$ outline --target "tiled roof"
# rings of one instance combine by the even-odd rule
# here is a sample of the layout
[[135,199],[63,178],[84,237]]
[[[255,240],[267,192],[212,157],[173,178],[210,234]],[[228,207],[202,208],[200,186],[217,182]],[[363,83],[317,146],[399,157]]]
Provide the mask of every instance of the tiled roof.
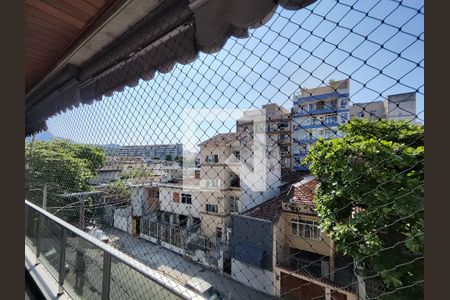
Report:
[[267,220],[273,222],[277,220],[282,211],[282,204],[283,200],[286,196],[286,191],[276,197],[261,204],[243,213],[244,215],[260,219]]
[[301,181],[292,185],[292,189],[290,191],[289,196],[287,200],[290,202],[307,205],[315,205],[313,200],[315,193],[315,191],[319,183],[319,181],[313,177],[307,177]]
[[248,134],[244,132],[232,132],[230,133],[222,133],[218,134],[207,140],[200,143],[199,145],[215,144],[216,145],[224,145],[232,143],[241,139],[242,138]]
[[312,205],[316,205],[313,201],[314,193],[319,181],[313,177],[309,176],[300,181],[291,185],[290,188],[284,190],[277,196],[255,207],[250,209],[243,213],[243,215],[256,218],[261,219],[267,220],[273,222],[277,220],[280,215],[282,211],[282,202],[291,202],[301,204]]

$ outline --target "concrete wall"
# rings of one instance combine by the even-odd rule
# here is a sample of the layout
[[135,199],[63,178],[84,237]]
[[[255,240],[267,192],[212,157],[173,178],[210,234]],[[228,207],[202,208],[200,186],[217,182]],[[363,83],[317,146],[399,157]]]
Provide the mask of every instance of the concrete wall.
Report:
[[222,242],[226,242],[226,229],[229,225],[230,221],[230,216],[226,216],[210,213],[201,213],[201,235],[207,237],[211,242],[215,242],[216,236],[216,228],[218,227],[222,228]]
[[241,215],[233,215],[231,225],[231,239],[230,243],[231,249],[231,257],[238,259],[244,263],[249,264],[253,263],[240,258],[242,254],[245,256],[245,253],[240,253],[238,251],[239,246],[249,246],[254,247],[261,251],[266,252],[260,265],[254,267],[260,267],[268,270],[272,270],[272,255],[273,247],[272,224],[271,222],[259,219],[246,217]]
[[[279,146],[272,138],[263,135],[255,134],[254,138],[246,137],[241,141],[242,148],[241,151],[241,161],[243,162],[240,167],[241,189],[241,212],[250,209],[278,195],[281,182],[281,168]],[[261,141],[262,146],[255,146]]]
[[114,227],[121,230],[130,233],[128,234],[132,234],[132,225],[131,208],[125,208],[121,209],[115,209],[114,214]]
[[273,276],[272,272],[248,265],[232,258],[231,263],[231,275],[233,279],[242,283],[257,290],[270,295],[273,295],[273,281]]
[[148,190],[146,187],[142,186],[132,186],[131,189],[131,204],[134,216],[142,216],[148,208],[147,202],[148,194]]

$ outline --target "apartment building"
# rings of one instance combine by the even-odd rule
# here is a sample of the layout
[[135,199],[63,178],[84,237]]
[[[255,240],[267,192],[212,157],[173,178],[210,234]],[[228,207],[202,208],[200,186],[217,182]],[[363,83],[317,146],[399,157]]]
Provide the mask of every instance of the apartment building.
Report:
[[275,103],[271,103],[269,104],[263,105],[261,109],[245,111],[243,117],[236,121],[236,131],[239,132],[256,132],[254,131],[264,132],[274,140],[276,141],[280,149],[282,177],[291,170],[291,115],[289,110]]
[[136,145],[122,146],[118,145],[112,146],[104,146],[105,153],[109,156],[130,157],[142,157],[145,161],[160,160],[164,160],[166,156],[170,155],[172,159],[183,156],[183,144],[157,144],[155,145]]
[[201,212],[201,233],[215,244],[228,242],[230,214],[240,213],[264,202],[278,194],[281,181],[281,172],[279,148],[277,143],[269,136],[264,133],[252,133],[241,131],[240,132],[219,134],[205,141],[200,144],[200,157],[201,163],[200,174],[202,191],[199,196],[203,204]]
[[292,110],[292,139],[291,150],[293,157],[292,165],[294,170],[299,171],[306,170],[309,168],[302,162],[308,153],[311,146],[320,138],[329,139],[340,136],[338,129],[339,124],[348,122],[349,118],[349,79],[332,82],[327,86],[309,89],[303,88],[299,96],[294,99],[294,104]]
[[394,120],[398,120],[415,121],[416,117],[416,93],[413,92],[409,93],[403,93],[390,95],[383,101],[376,101],[364,103],[354,103],[350,108],[350,118],[363,118],[377,120],[383,119]]

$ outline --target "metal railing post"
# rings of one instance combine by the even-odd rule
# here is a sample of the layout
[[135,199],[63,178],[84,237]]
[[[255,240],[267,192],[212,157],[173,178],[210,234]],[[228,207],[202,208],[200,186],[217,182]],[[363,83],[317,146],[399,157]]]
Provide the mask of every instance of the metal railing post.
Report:
[[37,212],[38,221],[37,222],[37,229],[36,248],[36,264],[38,263],[38,259],[40,255],[41,245],[42,226],[42,223],[44,216],[41,215],[41,213]]
[[111,265],[111,254],[104,251],[103,262],[103,268],[102,289],[102,300],[109,300],[110,286]]
[[60,250],[59,271],[59,281],[58,279],[59,287],[59,294],[63,294],[64,293],[63,286],[66,275],[65,262],[66,239],[66,229],[62,227],[61,226],[61,231]]

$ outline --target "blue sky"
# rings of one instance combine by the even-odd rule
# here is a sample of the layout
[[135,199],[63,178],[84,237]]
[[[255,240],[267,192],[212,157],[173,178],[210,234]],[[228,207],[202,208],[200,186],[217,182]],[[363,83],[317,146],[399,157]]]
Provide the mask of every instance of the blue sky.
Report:
[[[84,105],[48,120],[48,129],[55,135],[83,143],[106,144],[111,143],[128,145],[135,144],[174,143],[183,141],[183,112],[196,113],[191,109],[226,109],[225,116],[231,110],[242,110],[259,108],[265,103],[277,103],[291,109],[293,95],[300,86],[312,88],[326,84],[329,79],[344,79],[350,77],[350,98],[353,103],[382,100],[390,94],[417,91],[417,112],[420,119],[424,120],[424,52],[423,45],[424,17],[423,1],[402,1],[385,0],[343,1],[320,0],[313,5],[300,11],[288,11],[279,7],[271,19],[261,27],[250,30],[250,37],[244,39],[230,38],[223,49],[217,53],[208,55],[200,53],[198,59],[189,65],[176,65],[172,72],[165,74],[157,74],[152,81],[142,81],[135,87],[126,89],[91,105]],[[235,121],[230,117],[222,120],[198,122],[193,126],[195,133],[190,139],[190,144],[196,144],[220,132],[233,131]]]

